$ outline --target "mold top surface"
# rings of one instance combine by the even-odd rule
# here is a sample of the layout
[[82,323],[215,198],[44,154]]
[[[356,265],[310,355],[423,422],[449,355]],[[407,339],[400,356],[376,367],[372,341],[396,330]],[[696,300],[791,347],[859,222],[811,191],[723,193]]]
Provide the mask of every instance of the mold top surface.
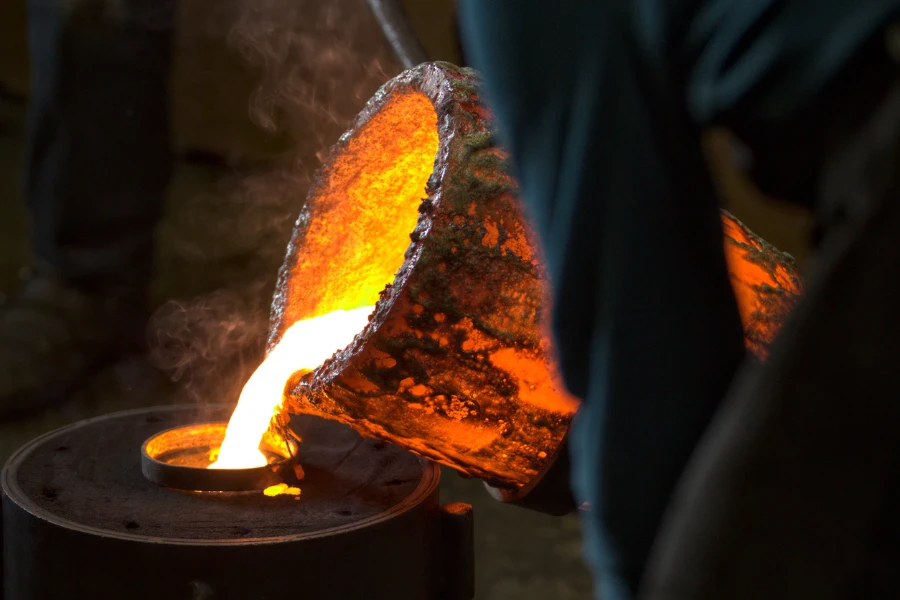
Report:
[[301,496],[266,496],[261,492],[185,492],[160,487],[145,479],[141,471],[141,445],[148,437],[171,427],[223,418],[230,410],[224,407],[159,407],[111,415],[59,430],[36,440],[12,457],[2,481],[12,500],[21,504],[23,498],[33,506],[25,508],[48,520],[65,520],[78,526],[131,537],[193,541],[242,542],[320,533],[329,529],[352,526],[390,511],[408,499],[413,504],[425,499],[435,467],[395,446],[363,438],[344,425],[310,416],[297,416],[291,425],[303,438],[299,451],[306,477],[300,482]]
[[347,310],[374,305],[387,285],[391,283],[403,263],[419,218],[419,207],[426,196],[426,185],[433,171],[439,144],[436,113],[431,101],[423,92],[407,89],[394,92],[375,113],[346,139],[339,152],[332,152],[309,196],[292,241],[285,316],[285,324],[325,314],[338,309]]

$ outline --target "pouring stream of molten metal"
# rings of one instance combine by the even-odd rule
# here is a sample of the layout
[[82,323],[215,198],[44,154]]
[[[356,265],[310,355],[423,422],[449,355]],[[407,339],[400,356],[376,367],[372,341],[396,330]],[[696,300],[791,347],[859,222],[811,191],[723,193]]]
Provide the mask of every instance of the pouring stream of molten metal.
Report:
[[228,469],[240,469],[264,466],[268,463],[265,456],[259,449],[260,442],[274,415],[281,405],[285,385],[292,374],[298,371],[315,369],[338,351],[349,345],[357,334],[365,328],[374,305],[351,310],[338,310],[316,317],[299,321],[286,330],[281,340],[272,350],[244,386],[237,406],[230,420],[217,459],[209,468]]

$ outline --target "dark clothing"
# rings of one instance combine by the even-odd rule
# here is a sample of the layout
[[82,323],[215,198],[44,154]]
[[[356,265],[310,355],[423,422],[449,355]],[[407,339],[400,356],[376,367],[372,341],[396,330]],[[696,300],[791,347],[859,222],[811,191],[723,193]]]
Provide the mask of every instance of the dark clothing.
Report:
[[25,193],[32,220],[35,267],[14,294],[0,300],[0,421],[33,415],[67,400],[95,372],[145,349],[148,295],[154,252],[154,235],[172,165],[168,133],[168,81],[176,0],[27,0],[32,84]]
[[679,484],[642,586],[641,600],[799,600],[878,600],[900,598],[900,409],[896,393],[900,352],[900,100],[897,68],[882,74],[895,81],[895,89],[879,104],[861,105],[836,92],[831,118],[839,122],[844,114],[865,115],[866,125],[834,150],[819,182],[820,205],[831,207],[805,297],[782,332],[765,366],[742,371]]
[[[840,75],[866,54],[900,7],[900,0],[859,0],[838,2],[758,0],[587,2],[548,3],[531,0],[462,0],[460,14],[468,59],[483,72],[489,99],[514,160],[523,195],[544,245],[555,290],[554,328],[565,382],[584,402],[572,428],[573,483],[579,500],[592,504],[584,526],[587,558],[595,573],[599,598],[614,600],[633,598],[671,492],[744,357],[741,328],[724,263],[719,210],[700,145],[701,130],[710,125],[731,126],[755,154],[751,173],[766,190],[807,206],[815,204],[816,182],[840,132],[822,117],[829,114],[823,101]],[[882,68],[872,77],[884,85],[864,88],[863,95],[881,98],[891,81]],[[875,60],[881,66],[889,62],[882,51]],[[839,126],[852,129],[852,117]]]
[[176,0],[28,0],[28,10],[32,88],[26,195],[33,222],[33,243],[37,261],[47,264],[63,277],[85,287],[102,286],[146,287],[152,268],[154,231],[161,214],[164,194],[172,167],[168,131],[168,85]]

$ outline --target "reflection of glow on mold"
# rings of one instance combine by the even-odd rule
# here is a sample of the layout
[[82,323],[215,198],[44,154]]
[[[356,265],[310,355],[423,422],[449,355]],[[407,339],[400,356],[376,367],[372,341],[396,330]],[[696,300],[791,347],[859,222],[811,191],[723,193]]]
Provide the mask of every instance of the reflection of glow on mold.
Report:
[[273,497],[281,495],[291,495],[295,497],[299,497],[301,493],[300,487],[289,486],[286,482],[267,487],[263,492],[266,496]]

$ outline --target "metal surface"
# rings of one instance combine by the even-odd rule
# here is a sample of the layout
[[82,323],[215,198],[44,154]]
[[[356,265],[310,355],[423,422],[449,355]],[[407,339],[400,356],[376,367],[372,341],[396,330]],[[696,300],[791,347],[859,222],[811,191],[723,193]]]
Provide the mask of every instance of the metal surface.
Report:
[[429,60],[427,53],[410,23],[405,10],[400,0],[368,0],[369,5],[380,25],[388,42],[406,70]]
[[141,447],[141,468],[145,477],[156,484],[176,489],[200,491],[241,491],[262,490],[270,486],[284,482],[292,484],[296,482],[293,469],[295,462],[290,443],[274,444],[267,435],[260,448],[269,460],[269,464],[263,467],[240,469],[210,469],[211,458],[218,450],[224,438],[227,421],[186,425],[166,430],[148,438]]
[[570,475],[571,465],[569,460],[568,434],[546,464],[545,468],[526,485],[516,489],[498,488],[485,483],[486,489],[493,498],[505,503],[556,516],[562,516],[576,511],[576,504],[571,488]]
[[439,472],[435,465],[385,442],[363,439],[346,426],[312,417],[300,417],[292,426],[304,441],[298,447],[305,473],[300,496],[265,497],[261,492],[189,492],[161,487],[144,478],[137,449],[143,440],[161,429],[224,418],[221,408],[167,407],[124,412],[78,423],[40,437],[18,450],[2,473],[4,584],[6,599],[27,600],[62,598],[196,599],[270,599],[302,595],[306,598],[420,600],[442,598],[441,584],[462,571],[459,551],[442,532],[442,516],[437,503]]

